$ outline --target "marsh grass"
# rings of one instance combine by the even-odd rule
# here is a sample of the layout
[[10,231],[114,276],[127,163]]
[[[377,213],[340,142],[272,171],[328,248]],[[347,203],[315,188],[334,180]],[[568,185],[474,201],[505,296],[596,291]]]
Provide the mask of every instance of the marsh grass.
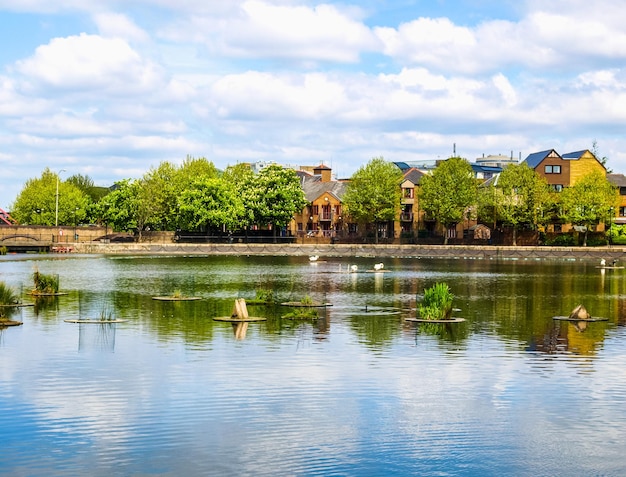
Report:
[[446,283],[436,283],[432,286],[424,290],[424,294],[423,299],[419,306],[419,314],[422,319],[436,320],[449,319],[451,318],[452,308],[452,303],[454,296]]
[[59,276],[57,275],[46,274],[40,273],[37,269],[33,274],[33,279],[35,288],[34,292],[41,294],[49,294],[58,293],[59,289]]
[[274,297],[273,290],[267,289],[257,289],[255,295],[255,300],[259,302],[267,303],[271,303],[274,302]]
[[16,305],[20,303],[19,296],[11,287],[7,286],[4,282],[0,282],[0,305]]
[[317,310],[313,308],[296,308],[295,310],[282,316],[282,318],[286,319],[301,320],[313,320],[319,318],[319,315]]

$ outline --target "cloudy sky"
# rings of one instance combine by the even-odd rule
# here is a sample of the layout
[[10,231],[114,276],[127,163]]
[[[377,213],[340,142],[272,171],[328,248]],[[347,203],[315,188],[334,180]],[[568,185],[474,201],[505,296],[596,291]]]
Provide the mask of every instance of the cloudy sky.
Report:
[[8,208],[28,178],[38,177],[46,166],[66,177],[76,173],[90,176],[97,185],[107,186],[122,178],[137,178],[164,160],[180,163],[187,155],[209,158],[220,168],[237,162],[267,160],[293,165],[327,164],[341,177],[347,177],[373,157],[382,156],[391,161],[437,159],[457,154],[470,160],[489,154],[521,155],[552,148],[562,153],[592,148],[593,142],[615,172],[626,172],[626,65],[625,3],[600,0],[517,0],[197,0],[0,0],[0,207]]

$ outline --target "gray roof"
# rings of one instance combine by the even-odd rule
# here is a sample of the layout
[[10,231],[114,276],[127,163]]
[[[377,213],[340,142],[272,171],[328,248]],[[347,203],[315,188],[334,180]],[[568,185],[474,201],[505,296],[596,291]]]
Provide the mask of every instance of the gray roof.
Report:
[[618,187],[626,187],[626,177],[624,174],[610,173],[612,174],[607,174],[607,180],[612,184]]
[[529,154],[523,162],[527,163],[527,165],[533,169],[535,169],[549,154],[553,152],[557,152],[553,149],[548,150]]
[[302,187],[305,197],[308,202],[312,202],[325,193],[329,193],[341,200],[345,192],[347,186],[347,182],[337,181],[332,181],[322,182],[319,176],[304,177],[302,183]]
[[404,174],[403,181],[407,180],[411,181],[414,185],[419,185],[421,181],[421,179],[425,174],[421,171],[416,168],[413,167],[405,171]]

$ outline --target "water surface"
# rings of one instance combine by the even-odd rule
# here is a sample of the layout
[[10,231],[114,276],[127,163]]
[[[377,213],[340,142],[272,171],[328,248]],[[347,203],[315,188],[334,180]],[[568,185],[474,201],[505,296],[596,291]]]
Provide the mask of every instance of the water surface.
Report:
[[[600,270],[591,262],[385,259],[385,273],[369,273],[377,258],[333,259],[311,265],[306,257],[126,257],[25,255],[0,257],[0,280],[23,292],[28,304],[33,271],[58,274],[65,295],[19,309],[13,316],[25,324],[0,331],[0,402],[0,474],[20,476],[137,475],[623,475],[626,471],[626,327],[626,270]],[[334,306],[319,310],[319,319],[304,321],[282,319],[288,308],[248,306],[251,315],[268,317],[266,322],[250,323],[244,335],[212,317],[230,315],[236,297],[254,298],[256,290],[272,290],[279,301],[295,301],[307,296]],[[424,289],[438,281],[449,283],[465,323],[445,326],[409,323]],[[593,315],[609,319],[583,327],[551,319],[567,313],[582,302]],[[64,320],[102,316],[128,320],[118,325],[67,324]],[[203,297],[197,302],[160,302],[151,298],[178,293]],[[358,265],[359,273],[346,273],[352,263]]]

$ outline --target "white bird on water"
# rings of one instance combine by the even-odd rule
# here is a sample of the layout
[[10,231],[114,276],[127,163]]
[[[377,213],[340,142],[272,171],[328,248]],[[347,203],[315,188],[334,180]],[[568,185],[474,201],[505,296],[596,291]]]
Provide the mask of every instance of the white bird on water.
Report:
[[351,265],[350,267],[350,271],[353,272],[357,272],[358,268],[358,266],[356,265]]
[[606,264],[606,263],[605,259],[601,259],[600,261],[600,265],[604,267]]
[[314,256],[310,256],[309,259],[312,262],[318,261],[319,257],[318,255],[312,255]]
[[381,262],[382,263],[378,263],[374,265],[374,270],[378,271],[383,269],[384,268],[384,264]]

